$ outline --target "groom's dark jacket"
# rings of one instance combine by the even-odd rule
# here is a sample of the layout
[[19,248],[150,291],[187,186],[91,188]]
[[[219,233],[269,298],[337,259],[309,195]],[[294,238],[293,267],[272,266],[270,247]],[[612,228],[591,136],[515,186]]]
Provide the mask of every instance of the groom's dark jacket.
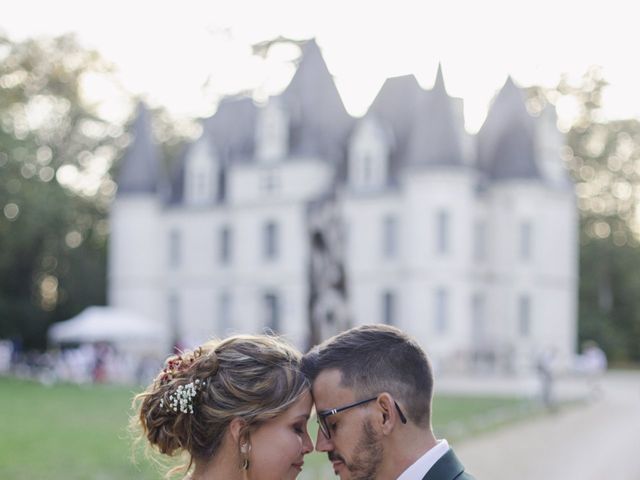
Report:
[[423,478],[423,480],[475,480],[472,476],[464,472],[464,467],[458,459],[452,449],[449,449],[446,454],[441,457],[431,468]]

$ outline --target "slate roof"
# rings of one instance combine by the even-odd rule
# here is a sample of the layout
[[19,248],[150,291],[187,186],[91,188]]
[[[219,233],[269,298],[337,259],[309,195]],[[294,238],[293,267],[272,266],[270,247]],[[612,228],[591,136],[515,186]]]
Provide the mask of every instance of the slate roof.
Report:
[[390,156],[389,170],[391,183],[395,183],[402,169],[409,165],[437,166],[442,165],[463,165],[464,161],[461,140],[464,129],[454,111],[454,98],[450,97],[446,91],[441,66],[439,66],[433,89],[429,91],[422,89],[413,75],[400,76],[387,79],[369,109],[366,115],[375,115],[381,123],[389,125],[395,138],[395,144]]
[[299,65],[289,85],[281,95],[282,100],[290,117],[289,147],[292,155],[306,155],[319,156],[330,161],[339,162],[344,159],[347,138],[355,120],[347,113],[334,82],[315,40],[310,40],[303,48]]
[[[366,114],[378,122],[390,144],[389,183],[396,183],[402,170],[408,167],[463,166],[472,162],[487,182],[512,178],[545,179],[537,163],[536,120],[526,111],[524,92],[509,77],[494,99],[486,120],[475,138],[475,152],[466,151],[462,143],[466,134],[460,112],[461,100],[449,96],[445,87],[441,65],[432,90],[423,90],[413,75],[387,78]],[[311,40],[304,45],[297,70],[288,86],[279,97],[289,117],[289,156],[317,156],[335,165],[336,182],[344,181],[347,172],[346,151],[356,120],[348,114],[316,42]],[[234,163],[255,162],[255,134],[259,110],[250,97],[234,97],[223,100],[213,116],[203,121],[203,137],[210,142],[223,168]],[[135,139],[123,160],[118,181],[120,194],[136,192],[157,192],[160,184],[158,154],[152,138],[147,110],[141,104],[133,129]],[[183,197],[184,164],[189,151],[189,146],[171,176],[170,203],[179,203]]]
[[461,139],[462,126],[457,124],[458,120],[454,114],[452,100],[447,93],[445,88],[441,66],[439,66],[434,87],[423,95],[414,119],[409,144],[406,155],[406,165],[443,166],[459,166],[464,164]]
[[526,110],[524,94],[509,77],[497,95],[491,107],[484,123],[477,135],[478,155],[478,168],[491,180],[499,180],[515,178],[536,179],[542,178],[536,162],[536,127],[534,119]]
[[377,120],[392,131],[394,139],[394,146],[390,153],[389,164],[390,179],[392,183],[396,180],[403,164],[409,142],[412,124],[419,105],[425,93],[413,75],[405,75],[387,79],[372,103],[366,115],[374,115]]
[[157,193],[159,186],[159,176],[160,158],[157,146],[152,136],[150,112],[141,102],[138,107],[136,117],[131,130],[133,140],[121,162],[117,178],[118,189],[116,194],[121,195],[143,193]]
[[247,97],[233,97],[221,101],[215,114],[203,122],[203,134],[209,139],[217,154],[220,161],[225,165],[234,162],[247,162],[253,160],[257,115],[257,108],[252,99]]
[[[313,39],[304,45],[298,68],[290,83],[280,97],[289,117],[289,155],[318,156],[335,164],[339,172],[345,165],[346,143],[354,122],[353,118],[347,113],[317,44]],[[254,161],[256,127],[258,115],[258,108],[250,97],[234,97],[222,101],[214,115],[203,122],[203,133],[209,140],[223,166],[235,163],[246,163]],[[180,162],[179,168],[172,173],[172,187],[171,202],[176,203],[182,199],[184,178],[184,161],[188,155],[188,148]]]

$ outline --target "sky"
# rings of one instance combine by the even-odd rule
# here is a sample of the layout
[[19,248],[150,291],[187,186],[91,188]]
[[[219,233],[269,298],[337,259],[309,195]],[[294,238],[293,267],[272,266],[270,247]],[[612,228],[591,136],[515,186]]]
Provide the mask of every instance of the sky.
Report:
[[[618,0],[588,2],[569,0],[540,0],[534,1],[500,0],[395,1],[215,0],[138,0],[99,2],[92,0],[22,0],[2,9],[0,29],[14,39],[75,32],[83,45],[97,50],[117,67],[119,82],[129,91],[145,98],[151,105],[162,105],[178,117],[211,115],[218,96],[252,88],[262,99],[283,89],[293,73],[290,61],[298,52],[293,48],[274,49],[266,60],[251,55],[251,44],[281,35],[298,39],[316,38],[349,114],[362,116],[387,77],[413,73],[424,88],[431,88],[440,61],[449,95],[464,98],[467,130],[474,132],[480,128],[492,98],[510,74],[519,86],[555,86],[563,74],[576,83],[589,66],[598,65],[609,84],[604,93],[604,118],[609,119],[640,117],[640,69],[637,64],[637,19],[629,10],[629,2]],[[109,98],[109,88],[97,81],[87,87],[96,98]]]

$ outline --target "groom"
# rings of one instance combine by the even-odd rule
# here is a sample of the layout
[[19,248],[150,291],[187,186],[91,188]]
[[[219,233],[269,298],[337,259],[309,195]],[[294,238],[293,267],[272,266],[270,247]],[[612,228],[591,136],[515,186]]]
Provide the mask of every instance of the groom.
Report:
[[312,389],[319,422],[316,450],[327,452],[335,473],[343,480],[473,480],[444,439],[436,440],[431,428],[431,406],[433,387],[433,376],[429,362],[424,352],[415,341],[396,328],[380,325],[369,325],[351,329],[336,336],[313,348],[303,359],[303,369],[313,383]]

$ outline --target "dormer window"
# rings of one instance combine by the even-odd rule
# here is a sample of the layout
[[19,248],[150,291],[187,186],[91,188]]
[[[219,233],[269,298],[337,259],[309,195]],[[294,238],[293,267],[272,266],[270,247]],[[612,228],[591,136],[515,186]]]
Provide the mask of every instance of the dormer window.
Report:
[[384,131],[380,124],[373,118],[367,116],[358,126],[351,140],[349,155],[349,182],[352,188],[361,191],[379,190],[387,185],[388,173],[388,160],[390,147],[388,135]]
[[195,205],[209,204],[213,203],[216,198],[217,192],[217,185],[218,163],[215,154],[208,141],[205,137],[201,137],[194,145],[186,160],[185,171],[185,199],[188,204]]
[[267,163],[273,163],[283,159],[288,153],[288,139],[289,121],[287,113],[284,109],[280,100],[274,96],[265,107],[261,109],[259,114],[256,133],[257,157],[260,162]]

